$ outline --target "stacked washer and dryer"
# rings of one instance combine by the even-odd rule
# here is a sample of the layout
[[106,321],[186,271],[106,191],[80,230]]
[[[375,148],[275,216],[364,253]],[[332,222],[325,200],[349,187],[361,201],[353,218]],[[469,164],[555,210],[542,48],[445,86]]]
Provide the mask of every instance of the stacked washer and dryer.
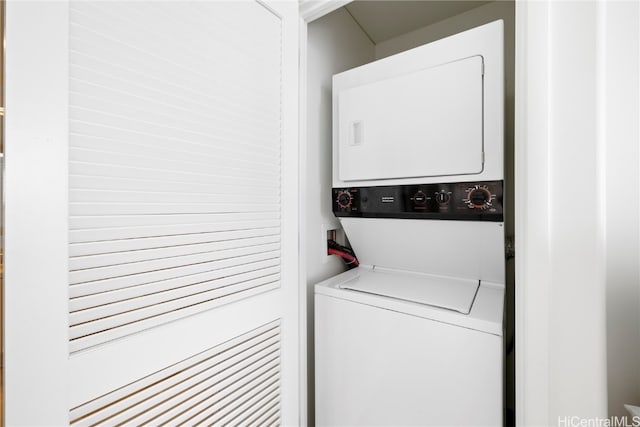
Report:
[[362,426],[383,425],[501,425],[503,421],[503,349],[505,274],[503,201],[504,74],[502,21],[497,21],[333,76],[333,208],[361,265],[315,286],[315,341],[316,425]]

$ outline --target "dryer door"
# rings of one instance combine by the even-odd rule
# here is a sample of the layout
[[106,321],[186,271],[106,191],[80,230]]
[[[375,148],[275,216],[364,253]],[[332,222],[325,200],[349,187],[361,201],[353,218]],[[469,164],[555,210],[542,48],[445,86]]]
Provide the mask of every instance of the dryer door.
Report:
[[478,55],[343,90],[338,93],[338,155],[339,179],[345,181],[443,176],[452,175],[479,174],[483,169],[483,57]]

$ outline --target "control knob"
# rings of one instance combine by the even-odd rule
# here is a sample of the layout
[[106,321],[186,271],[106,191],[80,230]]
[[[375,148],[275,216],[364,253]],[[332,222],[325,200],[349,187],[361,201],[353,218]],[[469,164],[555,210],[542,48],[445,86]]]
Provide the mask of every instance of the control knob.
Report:
[[415,205],[417,205],[421,206],[425,205],[427,201],[427,197],[425,193],[422,191],[418,191],[413,195],[412,199]]
[[339,207],[343,209],[346,209],[350,207],[353,201],[353,197],[349,191],[345,190],[343,190],[338,193],[336,201]]
[[468,207],[472,209],[486,209],[492,205],[492,201],[494,197],[491,193],[487,186],[481,186],[477,185],[467,190],[467,196],[464,200]]
[[442,205],[447,205],[449,202],[451,197],[451,193],[443,191],[442,191],[435,193],[436,200],[439,205],[444,206]]

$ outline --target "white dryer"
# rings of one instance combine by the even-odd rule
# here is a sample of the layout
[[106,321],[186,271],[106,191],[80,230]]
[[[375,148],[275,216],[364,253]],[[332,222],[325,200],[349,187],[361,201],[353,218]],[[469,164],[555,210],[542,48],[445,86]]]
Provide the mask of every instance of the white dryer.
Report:
[[360,262],[360,266],[315,286],[315,343],[316,425],[394,425],[502,425],[503,416],[503,310],[505,275],[503,207],[503,24],[500,20],[334,76],[333,208]]

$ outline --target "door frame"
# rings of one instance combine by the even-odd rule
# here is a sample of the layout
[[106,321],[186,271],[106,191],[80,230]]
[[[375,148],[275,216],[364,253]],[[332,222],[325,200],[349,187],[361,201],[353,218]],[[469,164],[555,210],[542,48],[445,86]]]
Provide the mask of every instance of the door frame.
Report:
[[[537,233],[540,226],[545,226],[544,218],[537,218],[542,224],[534,223],[532,218],[526,216],[527,200],[518,196],[519,190],[526,188],[527,182],[534,182],[547,172],[544,152],[540,152],[535,156],[525,150],[527,140],[535,139],[542,130],[534,128],[527,128],[526,124],[531,122],[529,114],[546,115],[545,91],[539,92],[540,81],[529,79],[529,72],[535,70],[530,64],[544,54],[540,50],[546,46],[537,45],[526,37],[537,25],[541,17],[530,11],[526,0],[515,0],[516,44],[514,138],[515,199],[514,203],[517,253],[516,260],[516,300],[515,304],[516,320],[515,330],[516,340],[516,423],[525,426],[543,415],[548,409],[539,402],[548,390],[549,384],[545,369],[548,357],[547,348],[544,342],[544,332],[548,327],[544,320],[540,323],[528,322],[525,314],[546,295],[532,284],[547,273],[544,268],[537,270],[531,267],[539,265],[536,254],[523,249],[525,245],[521,237]],[[307,24],[348,4],[353,0],[322,1],[300,0],[300,140],[305,142],[306,128],[306,56]],[[308,425],[307,415],[307,349],[301,346],[300,364],[302,425]],[[534,113],[530,105],[525,104],[524,97],[518,94],[536,93],[540,93],[540,99],[533,101],[539,110]],[[307,334],[305,310],[301,308],[301,343],[306,342]],[[306,151],[304,142],[300,148],[300,164],[304,164]],[[305,308],[306,298],[303,291],[300,298],[300,306]],[[305,265],[301,264],[301,283],[304,283]],[[542,293],[537,300],[531,299],[531,292]],[[304,222],[304,206],[300,206],[300,219]],[[534,288],[524,290],[525,285]],[[535,147],[540,151],[545,147]],[[303,240],[300,247],[305,248]]]
[[[41,2],[35,14],[32,2],[6,2],[6,17],[5,85],[6,91],[5,139],[4,220],[4,309],[5,347],[4,420],[6,424],[61,425],[68,423],[68,291],[66,286],[55,286],[68,283],[68,114],[67,109],[68,87],[68,56],[58,48],[68,43],[68,12],[65,2]],[[32,381],[24,381],[24,375],[38,379],[41,386],[33,387]],[[43,78],[42,64],[49,70]],[[53,286],[42,286],[43,279],[48,283]]]
[[[353,0],[300,0],[299,9],[299,84],[299,139],[301,143],[299,147],[299,164],[304,166],[307,156],[306,142],[307,130],[306,118],[307,114],[307,34],[308,24],[350,3]],[[309,420],[309,385],[308,376],[314,374],[308,372],[308,349],[306,345],[308,337],[307,308],[307,297],[306,257],[303,253],[300,259],[299,281],[300,285],[299,301],[300,313],[299,317],[300,327],[300,351],[299,355],[300,365],[299,375],[300,411],[300,426],[314,425],[315,420]],[[306,208],[303,195],[301,193],[299,209],[300,230],[306,230]],[[306,186],[306,178],[302,170],[299,176],[299,187],[302,191]],[[301,231],[300,236],[300,245],[301,251],[307,247],[305,235]]]

